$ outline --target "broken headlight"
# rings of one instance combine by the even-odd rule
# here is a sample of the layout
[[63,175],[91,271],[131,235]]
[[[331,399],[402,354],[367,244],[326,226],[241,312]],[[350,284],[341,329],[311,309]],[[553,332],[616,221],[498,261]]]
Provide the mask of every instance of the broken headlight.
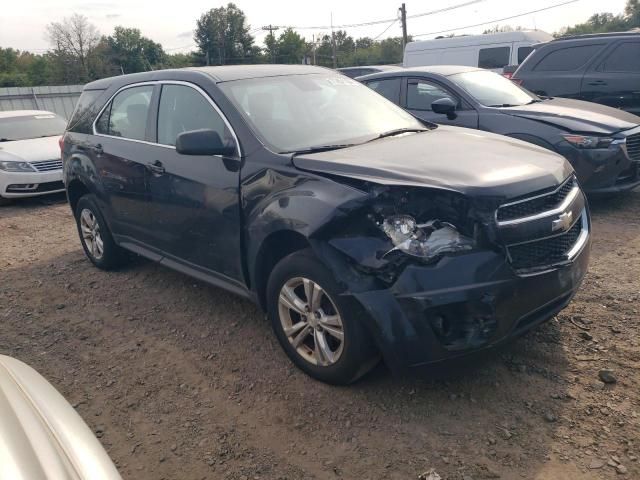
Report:
[[424,259],[432,259],[442,254],[471,250],[474,246],[474,240],[459,233],[455,226],[449,223],[437,220],[433,220],[423,224],[418,224],[412,216],[406,215],[394,215],[384,219],[380,227],[389,238],[395,247],[384,255],[397,251],[401,251],[412,256]]

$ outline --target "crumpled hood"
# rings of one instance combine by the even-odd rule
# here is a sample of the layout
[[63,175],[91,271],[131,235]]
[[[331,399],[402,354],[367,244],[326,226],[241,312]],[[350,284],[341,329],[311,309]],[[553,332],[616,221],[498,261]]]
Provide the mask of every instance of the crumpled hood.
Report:
[[572,173],[571,165],[561,156],[534,145],[494,134],[455,127],[441,126],[429,132],[386,138],[361,145],[332,151],[296,156],[293,161],[298,168],[306,170],[354,178],[387,185],[404,185],[442,188],[473,196],[512,198],[558,185]]
[[[60,159],[60,148],[58,142],[60,136],[52,136],[32,139],[0,142],[0,154],[5,153],[15,156],[17,161],[40,161],[45,160]],[[13,158],[6,158],[2,160],[13,160]]]
[[630,129],[640,125],[640,117],[627,112],[603,105],[594,103],[562,98],[553,98],[537,103],[516,107],[510,107],[499,109],[502,113],[535,120],[554,125],[571,132],[602,134],[607,135]]
[[94,435],[77,413],[55,389],[41,376],[31,368],[15,359],[0,355],[0,480],[32,479],[53,480],[122,480],[116,468]]

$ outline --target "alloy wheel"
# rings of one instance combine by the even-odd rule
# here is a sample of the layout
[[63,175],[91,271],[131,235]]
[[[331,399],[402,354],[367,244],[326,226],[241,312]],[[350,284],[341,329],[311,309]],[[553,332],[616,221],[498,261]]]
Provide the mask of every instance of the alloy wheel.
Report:
[[98,221],[94,213],[86,208],[81,211],[80,218],[80,224],[82,236],[82,240],[89,253],[93,256],[94,259],[99,260],[103,257],[104,251],[104,245]]
[[289,279],[281,288],[278,307],[280,321],[284,332],[290,343],[301,357],[313,365],[326,367],[334,364],[340,359],[344,345],[344,329],[342,319],[338,310],[329,295],[320,285],[309,279],[301,277]]

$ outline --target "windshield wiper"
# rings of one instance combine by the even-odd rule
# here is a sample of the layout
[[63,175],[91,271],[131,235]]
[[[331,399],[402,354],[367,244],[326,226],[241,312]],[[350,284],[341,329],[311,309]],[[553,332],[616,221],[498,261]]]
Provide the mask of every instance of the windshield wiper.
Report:
[[427,131],[431,131],[426,128],[401,128],[397,129],[391,130],[382,133],[367,142],[367,143],[373,141],[381,139],[406,133],[411,133],[413,132],[418,133]]
[[0,142],[6,142],[11,141],[11,139],[5,138],[0,138]]
[[309,153],[316,153],[340,149],[350,147],[357,145],[358,144],[335,144],[333,145],[324,145],[314,146],[306,148],[288,151],[278,152],[281,154],[296,154],[294,155]]
[[498,104],[494,105],[489,105],[489,107],[496,108],[504,108],[521,106],[522,105],[510,104]]

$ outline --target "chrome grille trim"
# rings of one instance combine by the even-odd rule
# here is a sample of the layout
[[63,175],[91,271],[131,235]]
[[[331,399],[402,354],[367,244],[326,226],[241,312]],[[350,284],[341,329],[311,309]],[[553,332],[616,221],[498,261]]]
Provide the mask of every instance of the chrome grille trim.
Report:
[[[526,198],[522,200],[501,205],[495,213],[496,224],[500,227],[510,226],[533,221],[563,213],[573,202],[580,192],[580,189],[574,176],[571,176],[556,189],[550,192],[543,194]],[[562,202],[554,208],[533,215],[507,220],[498,220],[498,216],[500,209],[514,205],[525,203],[537,199],[554,195],[564,187],[569,182],[574,182],[574,185]]]
[[626,147],[627,153],[630,159],[634,161],[640,161],[640,133],[631,135],[626,138]]
[[28,163],[32,166],[39,172],[45,172],[58,170],[62,170],[62,159],[51,159],[53,160],[34,161]]

